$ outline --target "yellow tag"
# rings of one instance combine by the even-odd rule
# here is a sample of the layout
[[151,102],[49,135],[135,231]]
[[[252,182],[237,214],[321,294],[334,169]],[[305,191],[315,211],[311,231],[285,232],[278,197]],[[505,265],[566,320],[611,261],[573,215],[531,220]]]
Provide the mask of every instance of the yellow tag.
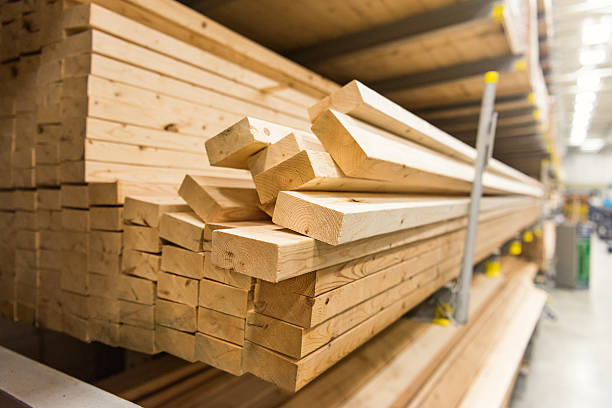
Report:
[[438,325],[446,327],[450,325],[450,320],[445,318],[434,318],[432,321],[432,323]]
[[509,249],[509,254],[514,255],[520,255],[522,252],[522,246],[520,241],[514,241],[510,244]]
[[515,61],[514,67],[516,71],[522,71],[526,70],[527,66],[526,60],[522,59]]
[[500,271],[500,263],[495,261],[490,261],[485,263],[485,274],[490,277],[495,277],[499,275]]
[[499,23],[503,23],[504,21],[504,8],[505,10],[504,4],[498,4],[493,7],[492,12],[492,17],[495,21]]
[[498,76],[499,78],[498,72],[494,71],[488,71],[485,75],[485,82],[488,83],[496,83],[498,80]]
[[530,231],[525,231],[523,235],[523,241],[527,243],[533,242],[534,238],[534,234]]
[[542,229],[540,228],[536,228],[534,231],[535,236],[539,238],[542,237],[543,233]]
[[540,119],[541,115],[540,116],[540,111],[539,109],[535,109],[533,112],[533,118],[536,120]]
[[533,104],[535,101],[535,94],[532,92],[528,94],[527,99],[530,104]]

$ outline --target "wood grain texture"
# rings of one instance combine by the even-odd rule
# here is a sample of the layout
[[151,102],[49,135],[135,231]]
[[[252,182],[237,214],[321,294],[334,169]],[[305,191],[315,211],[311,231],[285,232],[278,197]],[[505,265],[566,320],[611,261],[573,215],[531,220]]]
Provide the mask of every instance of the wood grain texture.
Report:
[[179,190],[179,195],[188,203],[190,208],[205,222],[212,221],[238,221],[268,219],[268,216],[257,207],[258,201],[256,192],[252,189],[227,187],[216,187],[208,186],[195,176],[186,175]]
[[[313,124],[313,132],[317,135],[333,158],[347,175],[395,182],[401,184],[415,185],[424,189],[431,185],[451,191],[469,191],[474,177],[474,168],[463,162],[446,157],[382,130],[371,126],[338,112],[327,110],[319,116]],[[483,192],[488,193],[524,194],[538,196],[542,194],[541,189],[501,177],[486,171],[483,175]]]
[[190,211],[188,212],[165,212],[162,216],[160,222],[160,237],[170,242],[192,251],[198,252],[203,250],[202,245],[204,238],[205,223],[194,213]]

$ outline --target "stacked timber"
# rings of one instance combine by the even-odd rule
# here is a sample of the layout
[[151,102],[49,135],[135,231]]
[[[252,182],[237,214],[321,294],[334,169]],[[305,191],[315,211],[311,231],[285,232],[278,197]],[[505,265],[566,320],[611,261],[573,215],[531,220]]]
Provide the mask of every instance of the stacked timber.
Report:
[[539,317],[546,296],[531,284],[536,267],[517,258],[502,257],[500,264],[501,276],[491,277],[479,274],[474,277],[470,292],[471,298],[468,325],[459,327],[443,327],[415,319],[401,319],[359,348],[320,377],[295,394],[285,393],[249,374],[239,377],[234,377],[214,368],[205,368],[198,364],[181,363],[168,357],[159,358],[99,383],[102,388],[145,407],[190,406],[212,403],[227,406],[262,407],[302,407],[316,404],[332,407],[370,406],[375,407],[400,406],[437,406],[435,402],[444,401],[445,406],[502,406],[512,388],[514,374],[518,368],[529,338]]
[[[1,304],[3,315],[25,321],[58,330],[65,330],[85,341],[97,340],[116,345],[119,324],[114,287],[122,248],[114,245],[122,240],[123,222],[118,224],[126,195],[138,197],[174,194],[186,173],[208,176],[207,184],[217,186],[250,181],[247,172],[210,167],[202,153],[204,141],[246,113],[302,129],[308,128],[306,107],[338,86],[233,33],[176,2],[168,0],[145,1],[133,0],[83,2],[70,0],[2,1],[1,6],[0,101],[1,207],[4,229],[1,246],[3,255]],[[15,206],[14,196],[37,200],[38,204]],[[16,277],[15,251],[22,271]],[[19,240],[11,239],[18,230]]]

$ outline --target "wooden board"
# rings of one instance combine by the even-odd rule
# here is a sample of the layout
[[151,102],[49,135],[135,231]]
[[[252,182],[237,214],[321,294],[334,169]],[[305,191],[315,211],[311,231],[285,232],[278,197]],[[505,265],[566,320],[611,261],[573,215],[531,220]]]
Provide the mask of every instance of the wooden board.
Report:
[[129,249],[124,249],[122,256],[121,271],[126,274],[144,278],[153,281],[157,281],[157,277],[160,270],[161,262],[161,255],[155,254]]
[[138,225],[134,225],[124,224],[123,229],[123,244],[124,248],[153,253],[157,253],[161,252],[162,244],[159,235],[159,230],[156,228],[147,227]]
[[194,279],[202,279],[205,275],[204,268],[205,270],[206,253],[189,251],[179,247],[171,245],[164,245],[162,249],[161,268],[162,271],[170,272],[174,274]]
[[195,176],[186,175],[179,190],[179,195],[188,203],[190,208],[205,222],[214,221],[238,221],[268,219],[268,216],[257,207],[258,201],[256,192],[252,189],[227,187],[226,188],[220,187],[207,186],[204,181]]
[[249,117],[245,117],[215,136],[207,140],[205,144],[209,162],[213,166],[247,169],[249,157],[271,144],[276,142],[295,130],[268,122]]
[[198,306],[198,293],[199,281],[165,272],[160,272],[158,276],[157,287],[157,296],[160,298],[165,299],[192,306]]
[[252,302],[252,295],[251,288],[239,288],[203,278],[200,282],[199,300],[198,305],[234,316],[242,318],[245,318]]
[[203,250],[203,246],[205,225],[199,217],[194,213],[190,211],[188,212],[167,212],[162,215],[160,223],[160,237],[166,240],[189,250],[199,252]]
[[162,326],[157,326],[155,329],[155,336],[156,348],[161,351],[165,351],[170,353],[190,362],[196,361],[195,354],[195,334],[188,333]]
[[230,342],[242,346],[244,345],[246,319],[203,307],[198,307],[197,327],[198,331]]
[[124,220],[131,224],[141,225],[151,227],[158,227],[163,213],[172,212],[189,211],[189,206],[185,203],[183,199],[175,195],[164,195],[166,196],[153,197],[149,196],[145,197],[127,197],[124,206]]
[[284,190],[278,196],[272,221],[276,224],[332,245],[336,245],[400,230],[407,229],[467,215],[470,199],[461,197],[456,198],[434,196],[386,195],[363,193],[290,192]]
[[[332,109],[349,115],[368,123],[379,127],[402,137],[420,144],[433,150],[473,164],[477,158],[475,149],[439,129],[388,99],[357,81],[352,81],[345,86],[324,99],[309,109],[310,118],[314,122],[326,109]],[[490,171],[530,184],[539,185],[536,181],[497,160],[492,160],[487,164]]]
[[270,145],[259,152],[251,156],[248,161],[248,168],[253,176],[254,176],[278,164],[303,150],[325,151],[319,140],[312,133],[295,131],[289,134],[278,141]]
[[[370,239],[338,246],[332,246],[276,226],[248,227],[213,231],[212,263],[222,268],[233,269],[237,272],[271,282],[277,282],[312,271],[385,250],[397,247],[457,230],[466,225],[466,219],[462,218],[374,237]],[[514,212],[512,208],[481,214],[479,220],[482,221]],[[525,217],[536,217],[538,212],[536,207],[520,207],[518,211],[522,211]]]
[[[431,185],[452,191],[458,188],[469,192],[474,175],[473,167],[465,163],[446,157],[382,130],[358,121],[338,112],[328,110],[318,116],[313,125],[313,132],[317,135],[333,158],[347,175],[396,182],[402,184],[419,185],[425,192]],[[542,192],[541,188],[528,185],[501,177],[486,171],[483,175],[483,192],[522,194],[541,196]]]
[[196,331],[199,318],[197,312],[197,308],[195,307],[158,298],[156,299],[155,312],[155,324],[186,332],[193,333]]
[[228,372],[235,375],[241,375],[245,373],[243,366],[243,347],[234,344],[202,333],[196,333],[195,352],[196,361],[201,361],[212,366]]
[[[280,191],[290,190],[311,191],[343,191],[364,192],[403,193],[418,192],[424,189],[437,193],[447,193],[450,187],[429,186],[423,187],[423,185],[407,184],[347,176],[334,161],[329,153],[309,150],[303,150],[286,160],[256,175],[254,179],[260,202],[266,205],[272,205]],[[454,190],[459,193],[460,188]]]

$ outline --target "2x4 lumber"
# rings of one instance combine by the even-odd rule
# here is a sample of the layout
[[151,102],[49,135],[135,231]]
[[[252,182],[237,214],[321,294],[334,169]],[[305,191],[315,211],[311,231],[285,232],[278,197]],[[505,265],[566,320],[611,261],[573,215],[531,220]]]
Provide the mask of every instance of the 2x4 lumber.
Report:
[[158,229],[144,226],[124,224],[123,229],[123,244],[124,248],[153,253],[160,253],[162,248],[162,243],[160,239]]
[[329,153],[322,151],[303,150],[293,156],[271,168],[258,174],[253,178],[255,183],[260,202],[264,205],[273,205],[279,192],[286,190],[321,191],[339,191],[397,193],[406,193],[426,190],[439,193],[447,191],[448,187],[443,188],[432,186],[415,185],[353,177],[348,177],[334,161]]
[[234,316],[242,318],[245,318],[252,303],[252,293],[249,288],[240,288],[203,278],[200,282],[199,300],[198,305]]
[[249,276],[238,273],[230,269],[224,269],[212,264],[210,253],[206,255],[204,270],[204,278],[238,288],[245,289],[251,288],[254,279]]
[[155,354],[159,352],[155,343],[155,331],[125,324],[121,324],[119,331],[119,346],[143,353],[148,354]]
[[[222,268],[233,269],[237,272],[271,282],[277,282],[346,261],[454,231],[466,226],[466,218],[452,220],[378,236],[369,239],[337,246],[332,246],[274,225],[218,230],[213,232],[212,263]],[[480,213],[479,221],[483,221],[499,215],[513,212],[513,207],[496,211],[498,212]],[[535,207],[520,206],[516,209],[528,213]]]
[[545,294],[536,289],[529,293],[526,300],[512,320],[506,329],[501,341],[496,344],[476,377],[463,397],[459,407],[472,407],[503,406],[504,400],[511,391],[514,378],[514,371],[518,369],[525,350],[534,328],[540,316],[542,308],[545,302]]
[[434,281],[437,285],[409,300],[407,299],[401,300],[375,314],[357,326],[351,329],[328,343],[327,347],[322,347],[299,360],[292,359],[257,345],[249,341],[245,341],[245,368],[259,377],[272,382],[282,389],[293,392],[300,389],[342,358],[388,326],[409,309],[421,301],[447,281],[457,274],[454,270],[452,274],[441,277]]
[[123,226],[123,207],[115,206],[93,206],[89,208],[90,214],[90,223],[91,229],[97,230],[118,231],[122,230]]
[[155,254],[129,249],[124,249],[121,258],[121,271],[126,274],[144,278],[153,281],[157,281],[157,277],[160,269],[161,261],[161,257],[159,254]]
[[187,249],[191,251],[200,252],[203,250],[203,246],[205,225],[203,221],[194,213],[190,211],[182,212],[167,212],[162,215],[160,222],[160,237],[168,241]]
[[[290,293],[277,292],[272,285],[258,285],[255,295],[255,311],[304,328],[311,328],[347,310],[368,299],[386,291],[395,286],[411,281],[404,291],[409,291],[417,288],[421,283],[433,278],[438,272],[438,265],[441,261],[439,253],[437,258],[431,264],[420,266],[415,262],[406,262],[397,264],[313,298]],[[455,263],[459,262],[454,256],[447,261]]]
[[184,200],[176,195],[153,197],[149,196],[145,197],[127,197],[124,206],[124,220],[131,224],[141,225],[151,227],[159,227],[162,215],[167,212],[189,211],[189,207]]
[[172,192],[176,192],[176,187],[162,184],[154,184],[145,182],[139,183],[133,183],[115,180],[108,182],[94,182],[88,184],[88,193],[90,206],[115,206],[124,204],[126,195],[136,196],[153,195],[168,194]]
[[257,207],[258,199],[255,190],[246,188],[222,187],[209,186],[205,184],[206,180],[201,180],[196,176],[186,175],[179,189],[179,194],[187,203],[192,210],[205,222],[211,221],[254,220],[268,219],[268,215],[264,213]]
[[158,298],[155,305],[155,324],[186,332],[193,333],[198,329],[199,315],[196,307],[187,305]]
[[192,334],[166,327],[162,326],[157,326],[155,330],[155,336],[156,348],[161,351],[165,351],[170,353],[190,362],[196,361],[195,354],[195,336]]
[[[427,379],[447,353],[480,316],[506,282],[502,276],[490,278],[478,273],[474,277],[470,290],[470,299],[468,324],[464,326],[443,327],[430,323],[420,322],[414,319],[400,320],[410,327],[415,336],[410,336],[410,342],[383,368],[374,374],[354,393],[349,396],[338,406],[347,407],[358,405],[369,405],[374,404],[391,405],[400,393],[404,392],[408,393],[416,391]],[[308,392],[308,386],[303,392]],[[417,353],[420,357],[414,358]]]
[[162,249],[161,270],[173,273],[174,274],[195,279],[202,279],[204,276],[205,262],[206,256],[204,252],[195,252],[171,245],[164,245]]
[[[358,81],[354,80],[310,108],[309,113],[313,122],[327,109],[332,109],[344,113],[393,133],[399,136],[413,141],[433,150],[470,163],[474,163],[476,158],[476,150],[473,148],[432,125],[364,85]],[[499,174],[521,181],[534,184],[534,180],[514,169],[496,160],[489,160],[488,169]]]
[[157,296],[160,298],[172,301],[194,307],[198,305],[199,285],[199,281],[197,280],[161,271],[158,275],[157,288]]
[[235,375],[241,375],[245,373],[243,366],[243,347],[237,345],[227,341],[223,340],[198,332],[195,337],[195,356],[197,361],[201,361],[212,366]]
[[317,98],[327,95],[337,89],[337,85],[312,72],[224,27],[214,21],[179,3],[170,3],[158,0],[151,1],[137,0],[131,0],[118,4],[112,0],[97,0],[99,4],[132,19],[143,23],[153,28],[212,53],[226,60],[237,63],[274,80],[285,86],[291,86],[299,91]]
[[[470,199],[462,197],[423,196],[386,194],[353,193],[298,192],[282,191],[277,198],[273,219],[274,223],[332,245],[342,244],[374,236],[442,221],[467,215]],[[503,205],[506,198],[497,199],[483,198],[483,211]]]
[[153,330],[155,327],[155,317],[154,313],[155,309],[155,305],[151,305],[135,303],[123,300],[119,300],[119,321],[125,324],[129,324],[135,326]]
[[[419,291],[427,291],[429,287],[439,285],[435,277],[445,273],[458,273],[460,257],[456,256],[426,269],[417,274],[414,278],[383,291],[312,328],[305,328],[271,317],[256,313],[250,313],[247,320],[247,327],[246,338],[251,341],[294,358],[300,358],[323,346],[332,340],[376,313],[388,307],[394,303],[411,296],[416,296]],[[485,237],[479,244],[475,258],[477,262],[488,255],[495,247],[504,242],[505,236],[499,242],[490,242]],[[282,314],[282,319],[290,315],[290,311]],[[299,299],[297,299],[296,307],[300,305]],[[329,298],[326,293],[324,299]]]
[[[358,121],[344,114],[328,109],[318,117],[313,124],[313,130],[334,159],[346,174],[351,176],[390,181],[400,184],[418,185],[423,188],[433,185],[445,189],[458,188],[469,192],[474,176],[474,168],[466,163],[449,158],[427,149],[382,130]],[[504,178],[487,171],[483,175],[483,187],[485,192],[521,194],[539,196],[543,193],[540,188]]]
[[[476,115],[480,112],[481,108],[480,102],[467,103],[443,106],[429,109],[419,110],[413,113],[424,119],[430,121],[435,120],[457,118],[472,115]],[[496,98],[495,105],[495,111],[500,112],[519,110],[524,109],[535,109],[534,96],[533,92],[521,95]]]
[[[450,242],[456,239],[460,239],[463,229],[458,231],[391,249],[368,255],[327,267],[273,284],[276,290],[314,297],[369,275],[392,265],[411,259],[417,259],[426,260],[433,256]],[[267,281],[260,281],[259,285],[269,285]]]
[[453,25],[472,22],[479,19],[491,18],[492,0],[475,0],[451,5],[446,7],[412,15],[361,31],[352,33],[304,48],[291,51],[287,57],[306,65],[320,65],[319,62],[332,59],[356,52],[361,53],[365,50],[388,43],[405,39],[413,36],[446,28]]
[[289,134],[278,141],[270,145],[266,148],[250,157],[248,161],[248,167],[252,175],[255,176],[263,171],[267,170],[280,163],[303,150],[325,151],[317,137],[310,133],[297,131]]
[[205,144],[209,162],[213,166],[247,169],[249,157],[273,143],[274,143],[296,130],[250,117],[244,117],[215,136],[207,140]]
[[[225,60],[198,48],[186,42],[175,39],[157,30],[150,28],[131,19],[94,4],[74,7],[64,12],[63,25],[65,29],[82,29],[92,28],[111,33],[115,36],[123,39],[160,54],[157,65],[153,64],[158,70],[162,67],[158,62],[175,59],[204,71],[211,71],[207,74],[212,78],[217,75],[217,80],[211,82],[210,86],[224,92],[235,89],[241,91],[243,98],[255,102],[300,116],[299,108],[273,94],[259,93],[255,92],[277,85],[274,81],[229,61]],[[182,72],[189,72],[186,67]]]
[[246,319],[211,309],[199,306],[197,316],[197,328],[199,332],[220,338],[235,344],[242,346],[244,345]]

